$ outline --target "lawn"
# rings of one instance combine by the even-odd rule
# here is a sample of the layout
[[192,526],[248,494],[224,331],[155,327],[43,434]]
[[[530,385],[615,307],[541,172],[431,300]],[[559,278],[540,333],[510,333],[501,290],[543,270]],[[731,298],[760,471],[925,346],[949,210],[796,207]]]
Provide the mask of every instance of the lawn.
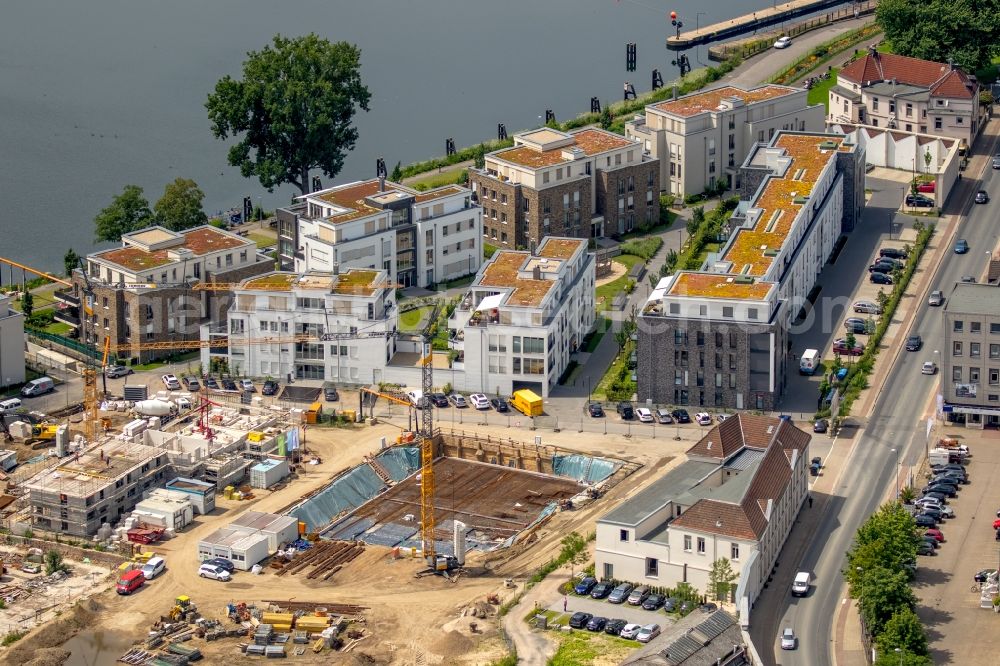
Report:
[[635,264],[644,262],[643,258],[633,255],[621,255],[614,258],[613,261],[622,264],[626,267],[626,274],[604,285],[597,287],[596,292],[598,312],[609,308],[614,297],[617,293],[624,290],[628,282],[627,271],[631,269]]
[[815,84],[808,92],[807,98],[809,106],[821,103],[828,107],[829,101],[829,90],[836,82],[837,75],[839,68],[832,68],[830,79],[822,79]]
[[247,238],[255,243],[259,249],[265,248],[273,246],[277,244],[276,238],[259,232],[249,232]]
[[630,385],[632,393],[635,389],[635,382],[631,382],[631,372],[626,370],[627,360],[631,352],[634,348],[634,342],[628,342],[623,350],[618,353],[610,366],[598,384],[594,389],[593,396],[595,399],[600,396],[608,400],[608,392],[615,383],[624,374],[625,375],[624,384]]
[[597,633],[575,631],[568,634],[558,634],[559,646],[557,651],[548,662],[548,666],[583,666],[593,664],[598,661],[602,663],[620,663],[629,654],[636,649],[636,642],[608,635],[603,632]]
[[60,322],[54,322],[46,326],[43,330],[49,333],[65,336],[69,336],[73,330],[72,327],[67,324]]
[[417,177],[405,184],[419,190],[427,190],[432,189],[446,185],[464,183],[467,171],[465,168],[454,168],[440,172],[434,172],[426,176]]
[[422,329],[422,324],[429,323],[428,318],[433,310],[433,306],[426,306],[407,311],[400,314],[399,321],[399,327],[402,332],[414,332]]

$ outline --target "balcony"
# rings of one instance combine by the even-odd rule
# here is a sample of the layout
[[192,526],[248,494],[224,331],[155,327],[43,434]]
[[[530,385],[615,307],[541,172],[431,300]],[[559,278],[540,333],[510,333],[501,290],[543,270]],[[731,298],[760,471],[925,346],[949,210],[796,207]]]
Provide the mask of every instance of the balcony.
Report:
[[68,306],[74,308],[80,307],[81,303],[79,297],[74,295],[70,290],[57,290],[52,293],[55,300]]
[[80,321],[79,317],[75,316],[70,309],[57,309],[54,315],[54,320],[68,325],[74,328],[80,328]]

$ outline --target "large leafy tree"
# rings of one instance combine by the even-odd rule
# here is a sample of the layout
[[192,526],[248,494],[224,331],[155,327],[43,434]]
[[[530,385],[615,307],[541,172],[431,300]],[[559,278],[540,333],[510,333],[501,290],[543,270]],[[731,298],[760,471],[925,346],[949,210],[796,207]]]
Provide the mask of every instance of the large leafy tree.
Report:
[[239,167],[244,177],[256,176],[269,191],[283,183],[295,185],[304,194],[309,192],[310,170],[319,168],[331,179],[341,171],[346,154],[354,147],[359,134],[351,122],[358,107],[367,111],[371,94],[360,78],[360,48],[345,42],[332,43],[313,34],[291,39],[276,35],[272,44],[257,52],[249,52],[243,67],[242,81],[228,76],[218,81],[206,104],[214,135],[222,140],[239,134],[240,140],[229,149],[229,164]]
[[897,612],[906,609],[912,610],[916,603],[916,598],[911,588],[908,574],[904,571],[877,568],[863,572],[858,606],[872,636],[881,636],[889,621]]
[[73,272],[80,264],[80,257],[73,248],[67,250],[64,256],[64,266],[66,276],[71,276]]
[[126,185],[122,192],[113,199],[110,205],[99,212],[95,218],[96,240],[116,242],[121,240],[122,235],[147,227],[153,222],[153,215],[148,202],[143,195],[143,189],[135,185]]
[[996,38],[1000,31],[1000,0],[881,0],[877,9],[877,20],[894,51],[900,54],[940,62],[951,60],[971,73],[990,64],[990,59],[1000,53],[1000,42]]
[[872,666],[933,666],[933,662],[929,657],[905,652],[897,653],[893,651],[880,653]]
[[903,652],[919,655],[926,655],[928,651],[928,642],[920,620],[914,611],[908,608],[904,608],[897,611],[885,624],[884,630],[878,638],[879,652],[890,653],[899,648]]
[[156,222],[173,231],[181,231],[207,223],[207,216],[203,210],[202,204],[205,194],[192,179],[178,178],[165,186],[164,193],[154,206]]

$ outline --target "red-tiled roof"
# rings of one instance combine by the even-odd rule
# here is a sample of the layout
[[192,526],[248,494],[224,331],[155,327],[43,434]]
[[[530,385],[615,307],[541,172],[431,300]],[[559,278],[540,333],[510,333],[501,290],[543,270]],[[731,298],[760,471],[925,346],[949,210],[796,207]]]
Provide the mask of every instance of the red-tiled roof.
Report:
[[183,248],[190,250],[195,256],[201,256],[216,251],[252,245],[251,241],[228,234],[210,226],[202,226],[182,232],[184,239],[183,243],[169,248],[149,252],[134,246],[108,250],[97,253],[95,257],[133,271],[147,270],[171,263],[167,255],[168,251]]
[[862,85],[874,82],[895,80],[901,84],[912,85],[929,89],[932,96],[968,99],[974,95],[976,86],[962,69],[952,69],[946,64],[889,53],[867,53],[841,70],[839,76]]
[[745,104],[751,104],[791,94],[798,91],[787,87],[772,85],[765,85],[749,90],[744,90],[731,86],[726,86],[702,92],[694,93],[680,98],[651,105],[653,109],[684,117],[690,117],[708,111],[716,110],[724,99],[733,98],[741,99]]
[[671,526],[748,540],[756,540],[760,535],[743,507],[739,505],[713,500],[700,500],[672,522]]

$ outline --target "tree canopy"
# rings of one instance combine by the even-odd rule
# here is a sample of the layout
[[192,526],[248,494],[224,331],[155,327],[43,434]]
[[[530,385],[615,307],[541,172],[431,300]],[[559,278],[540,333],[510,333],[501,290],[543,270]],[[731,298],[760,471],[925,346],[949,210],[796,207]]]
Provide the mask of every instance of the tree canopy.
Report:
[[71,276],[74,270],[79,267],[80,257],[73,248],[67,250],[64,256],[64,266],[66,276]]
[[239,167],[244,177],[256,176],[269,191],[283,183],[295,185],[304,194],[309,192],[310,170],[319,168],[331,179],[340,172],[347,154],[354,146],[359,134],[352,123],[357,107],[367,111],[371,94],[360,78],[360,49],[346,42],[332,43],[313,34],[291,39],[276,35],[272,44],[257,52],[250,51],[244,64],[242,81],[227,76],[218,81],[205,104],[215,137],[224,139],[241,134],[241,139],[228,150],[229,165]]
[[879,652],[889,653],[899,649],[904,652],[920,655],[928,655],[928,642],[921,623],[915,612],[907,607],[896,611],[885,625],[884,630],[878,639]]
[[192,179],[178,178],[165,186],[164,193],[154,206],[155,215],[157,223],[173,231],[182,231],[207,223],[207,216],[201,207],[205,194]]
[[122,235],[147,227],[152,223],[153,215],[148,202],[143,195],[143,189],[136,185],[126,185],[121,194],[115,196],[110,205],[99,212],[95,218],[96,241],[120,242]]
[[902,55],[940,62],[953,61],[971,73],[990,64],[992,58],[1000,53],[1000,42],[995,38],[1000,32],[1000,0],[881,0],[877,9],[877,20],[894,51]]

